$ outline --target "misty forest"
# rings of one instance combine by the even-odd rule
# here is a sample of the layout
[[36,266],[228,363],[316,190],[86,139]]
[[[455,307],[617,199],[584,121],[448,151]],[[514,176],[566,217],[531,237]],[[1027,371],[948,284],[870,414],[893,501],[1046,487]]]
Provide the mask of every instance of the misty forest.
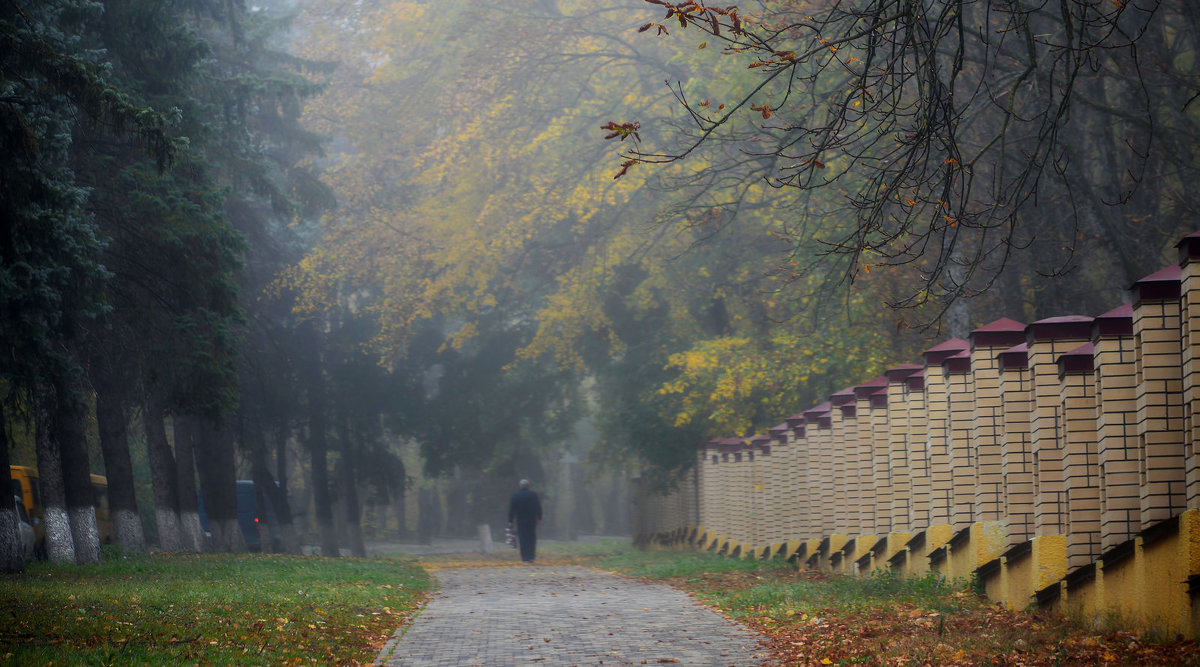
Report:
[[[544,494],[548,538],[630,534],[632,485],[668,488],[693,466],[697,444],[711,437],[754,435],[840,389],[915,358],[934,341],[1003,316],[1026,320],[1110,309],[1132,282],[1172,260],[1177,239],[1200,228],[1200,11],[1188,0],[752,0],[736,6],[647,0],[0,0],[0,477],[21,465],[38,471],[45,556],[57,562],[99,563],[103,540],[129,551],[242,551],[248,546],[238,526],[237,480],[252,480],[268,551],[365,554],[368,541],[473,537],[482,523],[498,528],[519,478]],[[0,557],[4,571],[23,570],[15,504],[0,506]],[[92,474],[105,476],[107,516],[98,520]]]

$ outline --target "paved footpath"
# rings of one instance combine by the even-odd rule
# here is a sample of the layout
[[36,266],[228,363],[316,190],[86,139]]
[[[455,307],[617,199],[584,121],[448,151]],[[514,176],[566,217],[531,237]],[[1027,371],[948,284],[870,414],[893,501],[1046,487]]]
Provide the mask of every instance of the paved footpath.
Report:
[[585,568],[537,565],[533,566],[442,570],[436,574],[440,587],[424,609],[384,647],[375,664],[391,667],[407,667],[543,665],[562,666],[681,664],[691,666],[744,667],[761,665],[766,654],[757,634],[696,603],[684,593],[670,587]]

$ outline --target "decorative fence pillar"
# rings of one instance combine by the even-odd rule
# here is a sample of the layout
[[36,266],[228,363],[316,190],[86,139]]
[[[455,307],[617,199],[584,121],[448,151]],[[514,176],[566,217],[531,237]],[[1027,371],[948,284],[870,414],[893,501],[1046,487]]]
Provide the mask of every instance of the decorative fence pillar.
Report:
[[1002,455],[1002,440],[1004,436],[1004,414],[1001,387],[999,354],[1004,350],[1024,342],[1026,325],[1008,318],[1001,318],[971,332],[969,339],[971,346],[971,367],[974,377],[975,400],[971,437],[975,452],[976,470],[976,486],[974,492],[974,514],[978,521],[999,521],[1006,518],[1005,509],[1007,505]]
[[1067,512],[1064,518],[1063,531],[1067,538],[1067,568],[1074,569],[1090,564],[1100,556],[1100,495],[1097,433],[1096,428],[1096,386],[1094,372],[1093,343],[1086,343],[1062,355],[1058,358],[1062,423],[1061,438],[1064,460],[1064,486],[1066,493]]
[[950,414],[947,394],[948,388],[942,366],[943,360],[969,348],[967,341],[954,337],[925,351],[925,399],[927,427],[927,460],[929,464],[931,514],[928,525],[951,524],[953,517],[953,472],[951,468],[950,445]]
[[740,440],[736,438],[725,438],[720,441],[719,490],[719,534],[725,542],[734,537],[737,531],[736,520],[736,508],[737,500],[735,496],[737,467],[737,460],[740,456]]
[[888,444],[892,494],[890,513],[892,530],[906,532],[912,530],[913,490],[909,451],[911,447],[909,440],[909,409],[907,391],[907,378],[923,368],[915,363],[892,367],[885,374],[888,380],[886,392],[886,407],[888,423]]
[[733,528],[730,533],[736,544],[736,549],[741,549],[743,553],[750,540],[750,529],[752,460],[748,455],[749,449],[744,438],[734,438],[737,442],[736,448],[733,452],[733,463],[731,480],[734,484],[729,497],[732,502],[732,509],[731,516]]
[[850,389],[855,400],[843,407],[843,413],[847,415],[846,421],[848,438],[853,437],[847,444],[856,446],[856,455],[855,486],[859,509],[857,521],[852,518],[849,525],[851,532],[857,535],[868,535],[876,533],[876,523],[875,510],[877,489],[874,480],[874,457],[872,425],[868,398],[860,392],[861,384]]
[[1098,464],[1100,468],[1100,548],[1105,551],[1132,538],[1141,528],[1140,444],[1137,429],[1137,401],[1135,351],[1131,305],[1126,304],[1096,317],[1093,327],[1093,341],[1097,388],[1096,403],[1096,424],[1098,440]]
[[749,440],[750,451],[754,458],[753,464],[754,478],[752,482],[752,505],[751,514],[760,517],[751,533],[751,542],[760,554],[769,544],[777,542],[779,533],[778,524],[779,515],[772,501],[771,495],[776,486],[774,466],[775,462],[769,436],[765,435],[756,435]]
[[834,461],[838,454],[832,440],[830,411],[831,405],[828,401],[804,412],[807,439],[810,444],[810,480],[814,477],[813,488],[816,493],[811,508],[814,515],[814,538],[818,539],[835,532],[834,477]]
[[1141,515],[1143,527],[1168,519],[1186,508],[1183,430],[1183,417],[1180,286],[1181,268],[1172,265],[1138,281],[1130,288],[1133,298],[1133,324],[1136,353],[1137,404],[1138,436],[1142,451],[1141,488]]
[[[835,461],[840,454],[833,439],[831,405],[827,401],[816,408],[816,414],[811,416],[813,427],[815,428],[816,444],[820,451],[819,464],[815,474],[820,476],[819,484],[822,494],[820,502],[822,508],[821,529],[815,537],[828,541],[836,534],[835,506],[840,500],[834,496]],[[824,554],[826,558],[834,550],[840,549],[846,537],[842,533],[840,539],[834,539],[826,545],[831,549]],[[806,411],[806,420],[810,415]],[[810,434],[814,431],[808,430]]]
[[771,542],[782,544],[794,539],[796,534],[794,524],[797,508],[795,502],[799,489],[795,486],[794,447],[788,443],[788,429],[785,422],[768,429],[769,446],[773,472],[770,481],[768,500],[776,514],[775,525],[775,533]]
[[1181,349],[1184,411],[1186,503],[1189,509],[1200,509],[1200,231],[1184,237],[1178,244],[1181,273]]
[[719,438],[708,441],[706,449],[710,462],[706,467],[704,478],[707,486],[702,493],[702,499],[703,508],[702,517],[707,533],[708,541],[703,545],[707,548],[713,547],[713,541],[724,534],[721,530],[723,500],[721,494],[723,487],[722,453]]
[[1027,541],[1034,536],[1034,517],[1035,495],[1031,433],[1032,387],[1028,361],[1027,343],[1022,343],[998,354],[1002,425],[1000,448],[1002,473],[1005,491],[1003,511],[1008,523],[1007,544],[1016,545]]
[[858,517],[860,506],[860,491],[858,487],[858,468],[859,456],[854,417],[854,395],[852,389],[845,389],[831,395],[830,400],[831,405],[830,418],[831,423],[834,472],[834,494],[841,501],[836,504],[834,533],[849,534],[857,531]]
[[813,508],[813,499],[815,479],[810,478],[811,467],[809,442],[806,437],[805,421],[802,413],[787,418],[786,423],[789,429],[787,436],[789,442],[793,448],[793,465],[795,473],[790,483],[796,490],[795,514],[791,534],[798,539],[812,539],[815,534],[813,519],[815,515]]
[[697,524],[703,531],[697,537],[703,541],[699,545],[706,548],[708,537],[707,532],[714,528],[711,515],[711,509],[714,505],[715,500],[713,496],[715,481],[712,466],[716,464],[713,459],[717,458],[713,441],[709,440],[701,443],[697,451],[697,474],[699,486],[699,495]]
[[909,520],[910,530],[915,532],[929,527],[932,523],[932,492],[931,469],[929,454],[929,443],[924,370],[921,369],[905,377],[905,393],[907,406],[908,426],[906,438],[908,461],[911,483],[911,507]]
[[745,486],[742,491],[744,497],[743,518],[745,524],[742,555],[748,555],[761,546],[761,535],[763,531],[763,523],[766,518],[762,511],[762,502],[763,480],[761,458],[754,437],[743,440],[746,475]]
[[892,484],[891,480],[887,405],[886,396],[888,381],[884,375],[855,387],[856,411],[860,424],[860,443],[866,443],[859,456],[864,459],[863,474],[860,483],[867,491],[864,498],[864,515],[869,513],[870,521],[864,519],[860,527],[861,534],[883,534],[891,531]]
[[971,365],[971,354],[965,349],[942,360],[942,370],[946,385],[947,419],[947,446],[949,454],[951,477],[951,524],[956,532],[968,527],[977,520],[974,510],[978,473],[972,436],[975,419],[975,380]]
[[1063,449],[1061,439],[1061,402],[1057,359],[1063,354],[1091,340],[1092,317],[1065,316],[1038,320],[1027,327],[1028,358],[1032,382],[1031,438],[1033,460],[1035,503],[1034,510],[1035,532],[1036,536],[1063,535],[1066,503]]

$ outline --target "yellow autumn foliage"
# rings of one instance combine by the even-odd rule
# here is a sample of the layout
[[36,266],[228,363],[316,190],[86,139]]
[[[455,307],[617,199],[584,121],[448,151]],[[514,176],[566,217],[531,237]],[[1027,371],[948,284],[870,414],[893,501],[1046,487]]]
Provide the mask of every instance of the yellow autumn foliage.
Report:
[[[475,320],[500,308],[513,322],[532,322],[533,334],[511,364],[548,357],[562,367],[594,372],[603,359],[622,359],[633,347],[655,345],[669,379],[655,390],[664,399],[663,418],[677,425],[700,424],[715,434],[747,433],[767,420],[779,420],[835,384],[898,361],[883,353],[897,342],[876,313],[889,276],[882,270],[877,284],[862,284],[843,302],[816,307],[808,299],[838,282],[794,252],[816,212],[795,208],[793,199],[764,182],[742,146],[719,147],[721,154],[699,154],[689,163],[653,171],[635,169],[615,180],[617,146],[602,142],[600,126],[605,121],[635,117],[668,133],[670,123],[685,123],[668,88],[646,81],[646,71],[707,71],[714,75],[688,82],[714,106],[749,89],[754,76],[736,71],[713,50],[696,50],[681,40],[637,40],[617,3],[562,0],[554,4],[569,20],[451,0],[438,3],[336,0],[309,6],[300,18],[300,56],[338,62],[325,93],[312,101],[303,116],[308,128],[331,137],[330,155],[320,164],[339,201],[314,250],[285,277],[305,314],[349,308],[378,322],[378,352],[385,357],[402,355],[416,330],[438,318],[457,323],[445,333],[445,349],[460,348],[484,333]],[[745,163],[740,172],[719,171],[731,156]],[[649,332],[630,323],[652,315],[658,323]]]

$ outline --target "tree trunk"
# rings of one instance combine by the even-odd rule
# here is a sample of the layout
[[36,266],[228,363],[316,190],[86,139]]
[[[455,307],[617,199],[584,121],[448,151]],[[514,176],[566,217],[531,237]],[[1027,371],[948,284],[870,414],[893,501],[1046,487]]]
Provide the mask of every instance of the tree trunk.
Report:
[[360,505],[355,472],[355,452],[351,440],[348,436],[343,443],[343,458],[342,467],[343,497],[345,501],[345,517],[349,546],[352,556],[366,558],[366,552],[361,523],[362,514]]
[[432,540],[435,530],[436,519],[435,515],[436,511],[434,499],[434,490],[427,488],[423,488],[418,491],[418,514],[417,525],[418,543],[427,545],[432,544]]
[[332,501],[329,489],[327,454],[327,437],[322,410],[312,410],[309,443],[311,459],[314,510],[316,518],[320,542],[321,555],[335,557],[340,555],[333,523]]
[[60,453],[66,505],[75,552],[75,562],[79,564],[99,564],[101,538],[97,521],[96,495],[92,485],[85,426],[86,412],[81,399],[82,393],[78,383],[73,383],[69,390],[59,392],[55,428]]
[[108,487],[109,515],[112,522],[114,542],[128,552],[140,553],[145,551],[145,538],[136,499],[134,479],[128,441],[127,396],[122,389],[123,380],[113,376],[111,364],[98,357],[92,362],[92,384],[96,394],[96,416]]
[[199,517],[194,453],[196,436],[194,419],[176,416],[173,420],[177,490],[177,496],[179,508],[179,520],[181,531],[181,548],[196,553],[202,553],[208,550],[208,541]]
[[[270,506],[272,512],[268,516],[269,527],[279,535],[278,549],[283,553],[296,554],[300,553],[299,541],[286,491],[276,483],[263,456],[263,461],[253,464],[253,477],[257,494],[261,494],[262,507]],[[264,552],[268,543],[264,541]]]
[[625,474],[624,470],[615,470],[612,474],[612,482],[609,493],[609,500],[606,504],[607,516],[608,534],[615,535],[632,535],[632,522],[631,505],[629,501],[630,495],[626,487]]
[[946,269],[948,284],[944,285],[950,294],[951,301],[944,314],[945,330],[950,337],[965,339],[969,337],[971,329],[970,314],[966,292],[966,260],[962,259],[961,251],[956,250],[949,259],[949,265]]
[[57,413],[58,396],[56,391],[48,386],[38,386],[35,399],[36,443],[40,492],[43,510],[44,551],[52,563],[74,563],[75,551],[68,513],[62,473],[61,455],[54,432]]
[[[252,418],[243,422],[242,445],[249,450],[251,455],[252,475],[261,516],[266,518],[262,543],[264,552],[278,550],[287,553],[299,553],[299,544],[286,491],[274,478],[271,473],[266,452],[266,443],[260,423]],[[279,542],[277,547],[273,542],[272,535],[277,535]]]
[[396,468],[392,479],[399,479],[398,483],[389,483],[393,513],[396,517],[397,525],[397,539],[402,541],[407,539],[411,536],[407,526],[407,511],[406,498],[407,480],[406,471],[403,463],[397,456],[395,464]]
[[[302,533],[298,524],[298,517],[292,505],[287,470],[287,458],[288,431],[286,421],[281,419],[275,430],[276,468],[277,472],[276,476],[277,486],[287,509],[287,524],[284,529],[284,550],[288,553],[300,553],[300,544]],[[303,516],[303,509],[299,514]]]
[[314,324],[305,331],[309,358],[299,365],[308,394],[309,431],[308,438],[310,454],[314,511],[319,535],[321,555],[335,557],[341,555],[334,528],[328,469],[328,449],[326,388],[319,347],[319,332]]
[[168,443],[161,405],[155,396],[146,395],[143,402],[143,423],[147,444],[147,455],[151,475],[155,507],[155,515],[160,549],[171,552],[184,550],[179,516],[178,473],[175,460]]
[[288,427],[286,419],[280,418],[274,429],[275,444],[276,468],[275,478],[281,488],[286,491],[289,487],[288,477],[287,462]]
[[227,429],[218,426],[207,420],[202,420],[197,423],[199,437],[194,448],[195,461],[201,484],[213,550],[219,552],[244,552],[247,548],[246,541],[238,523],[237,486],[233,438]]
[[[20,534],[19,517],[14,496],[10,494],[0,500],[0,572],[11,574],[24,572],[25,567],[25,558]],[[13,489],[10,471],[8,425],[3,403],[0,401],[0,489]]]

